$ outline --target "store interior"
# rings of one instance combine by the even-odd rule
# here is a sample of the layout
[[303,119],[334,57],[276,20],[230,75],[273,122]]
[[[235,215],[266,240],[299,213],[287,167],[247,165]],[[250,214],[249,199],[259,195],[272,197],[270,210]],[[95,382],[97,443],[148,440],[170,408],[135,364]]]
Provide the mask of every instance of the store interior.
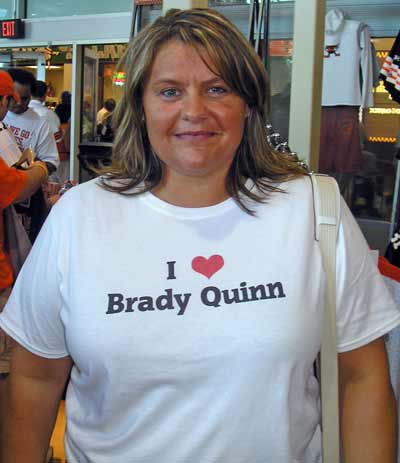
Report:
[[[397,165],[396,153],[399,149],[400,108],[392,100],[381,80],[374,90],[374,106],[360,110],[359,117],[363,161],[361,170],[353,173],[350,190],[345,197],[354,215],[362,221],[383,221],[387,223],[399,221],[392,208],[395,192]],[[88,45],[84,47],[84,56],[82,109],[80,143],[103,142],[112,142],[112,138],[104,139],[99,135],[96,125],[96,115],[108,98],[119,101],[125,80],[125,73],[117,69],[117,64],[127,45],[123,43],[115,44]],[[66,46],[16,48],[2,49],[0,56],[1,67],[22,67],[32,72],[35,76],[48,84],[48,93],[46,104],[53,109],[61,100],[62,91],[72,91],[72,46]],[[292,41],[287,39],[272,39],[269,43],[269,67],[271,83],[271,122],[284,140],[288,140],[292,54]],[[381,67],[395,39],[391,37],[384,38],[371,38],[376,51],[376,64]]]

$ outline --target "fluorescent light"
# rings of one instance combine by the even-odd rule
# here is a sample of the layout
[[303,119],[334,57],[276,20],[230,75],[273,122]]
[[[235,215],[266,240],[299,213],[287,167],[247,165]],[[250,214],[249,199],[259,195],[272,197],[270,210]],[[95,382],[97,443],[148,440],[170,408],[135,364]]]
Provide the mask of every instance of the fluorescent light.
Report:
[[[56,65],[52,65],[50,66],[45,66],[46,69],[54,70],[57,69],[62,69],[63,67],[64,66]],[[37,66],[35,65],[30,65],[28,66],[23,66],[30,69],[37,69]]]

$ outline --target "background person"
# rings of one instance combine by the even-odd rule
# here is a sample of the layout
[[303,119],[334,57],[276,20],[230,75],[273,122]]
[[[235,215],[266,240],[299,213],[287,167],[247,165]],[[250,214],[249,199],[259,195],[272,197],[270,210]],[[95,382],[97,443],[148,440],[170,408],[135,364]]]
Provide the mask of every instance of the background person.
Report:
[[56,143],[61,136],[60,127],[61,122],[57,114],[52,110],[48,109],[45,104],[47,93],[47,85],[44,81],[36,80],[35,82],[34,89],[32,93],[32,97],[29,103],[29,108],[33,109],[39,116],[44,117],[47,121],[49,125],[51,131],[54,135]]
[[46,163],[50,174],[56,171],[59,163],[58,153],[55,141],[47,120],[41,117],[33,110],[29,106],[32,94],[35,90],[35,78],[30,72],[16,68],[8,71],[14,81],[14,87],[20,96],[20,100],[17,102],[11,101],[9,111],[5,119],[5,123],[10,127],[13,132],[17,142],[22,151],[27,148],[31,147],[36,155],[37,159]]
[[60,120],[61,124],[66,124],[70,118],[71,116],[71,93],[68,91],[63,91],[61,94],[61,103],[56,106],[55,111]]
[[[61,141],[63,135],[60,124],[60,120],[56,113],[45,105],[47,93],[47,85],[44,81],[36,80],[33,92],[32,93],[32,97],[29,103],[29,108],[33,109],[40,117],[44,117],[48,122],[50,129],[54,136],[58,150],[58,145]],[[61,158],[59,164],[57,171],[57,175],[53,175],[52,181],[45,184],[43,186],[45,197],[48,206],[51,206],[50,198],[58,193],[61,183],[60,175]]]
[[[312,369],[321,344],[325,281],[320,250],[314,238],[314,214],[310,179],[291,157],[271,151],[265,133],[269,83],[263,65],[250,45],[229,21],[214,10],[173,10],[140,32],[129,46],[121,64],[128,77],[115,117],[114,163],[105,177],[75,187],[56,204],[20,275],[0,324],[19,344],[14,350],[9,391],[10,407],[2,459],[19,463],[29,454],[33,463],[40,463],[44,457],[64,385],[71,372],[66,399],[67,416],[66,445],[67,461],[122,462],[240,462],[313,463],[321,461],[319,423],[318,384]],[[337,313],[342,435],[345,461],[393,463],[396,449],[395,410],[382,335],[400,323],[400,316],[370,256],[370,251],[347,207],[343,204],[337,247]]]
[[61,103],[55,107],[55,112],[61,120],[61,130],[62,134],[61,139],[58,140],[57,145],[60,160],[60,164],[57,172],[61,183],[62,183],[70,179],[70,140],[71,118],[71,94],[68,90],[61,93]]
[[[47,169],[44,163],[38,161],[31,164],[27,170],[17,170],[16,168],[8,166],[3,159],[0,150],[0,312],[1,312],[9,296],[14,279],[13,270],[5,248],[5,241],[3,221],[3,210],[17,201],[24,199],[34,193],[47,178]],[[0,417],[2,416],[4,403],[6,379],[8,375],[10,366],[11,344],[11,340],[0,328]],[[18,101],[19,96],[14,89],[13,85],[13,81],[9,74],[0,70],[0,120],[3,120],[8,110],[9,103],[11,98]]]
[[115,99],[111,98],[109,99],[108,99],[104,102],[104,106],[97,112],[96,119],[96,123],[97,125],[102,124],[107,117],[111,115],[111,114],[114,110],[116,106],[116,102]]
[[[47,119],[40,116],[32,109],[29,106],[31,95],[35,90],[35,77],[29,72],[18,68],[10,69],[9,72],[14,81],[14,87],[20,96],[19,102],[13,100],[10,102],[9,111],[4,120],[12,131],[19,147],[22,151],[28,148],[32,149],[37,159],[45,162],[50,175],[49,179],[53,182],[58,180],[55,172],[59,164],[59,157],[54,136],[51,130]],[[18,212],[22,214],[24,224],[32,242],[34,242],[47,216],[49,207],[42,189],[38,189],[26,204],[26,208],[21,205],[18,208]]]

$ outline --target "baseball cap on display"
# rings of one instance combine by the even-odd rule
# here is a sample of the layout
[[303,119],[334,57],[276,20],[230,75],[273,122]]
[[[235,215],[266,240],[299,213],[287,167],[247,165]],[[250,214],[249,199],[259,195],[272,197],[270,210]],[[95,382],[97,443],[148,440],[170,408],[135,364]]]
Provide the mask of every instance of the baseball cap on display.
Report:
[[0,96],[12,96],[15,100],[19,102],[20,98],[19,94],[15,91],[14,86],[14,82],[10,75],[6,71],[0,70]]
[[342,34],[345,22],[344,14],[342,10],[336,8],[331,10],[326,14],[325,21],[325,45],[328,46],[336,45],[340,44]]

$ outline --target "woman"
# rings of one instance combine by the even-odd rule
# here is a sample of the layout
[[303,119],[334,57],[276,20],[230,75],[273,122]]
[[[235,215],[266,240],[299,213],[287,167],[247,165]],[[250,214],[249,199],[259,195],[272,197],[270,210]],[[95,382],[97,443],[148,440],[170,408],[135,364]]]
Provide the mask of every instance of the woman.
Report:
[[[29,454],[33,463],[42,462],[65,381],[71,371],[66,400],[67,413],[66,454],[69,462],[230,462],[320,462],[320,444],[317,382],[312,369],[321,344],[321,323],[324,301],[324,279],[319,248],[315,241],[310,180],[293,160],[272,152],[265,140],[267,81],[264,69],[253,50],[233,25],[215,11],[195,10],[172,11],[141,32],[131,43],[122,63],[128,74],[123,97],[115,115],[114,166],[101,178],[76,187],[56,204],[20,276],[0,324],[17,341],[10,378],[10,418],[3,453],[3,460],[18,463]],[[343,206],[338,245],[338,280],[337,299],[342,431],[345,458],[352,462],[393,462],[395,451],[395,416],[382,335],[399,323],[400,318],[369,256],[369,250],[348,210]]]

